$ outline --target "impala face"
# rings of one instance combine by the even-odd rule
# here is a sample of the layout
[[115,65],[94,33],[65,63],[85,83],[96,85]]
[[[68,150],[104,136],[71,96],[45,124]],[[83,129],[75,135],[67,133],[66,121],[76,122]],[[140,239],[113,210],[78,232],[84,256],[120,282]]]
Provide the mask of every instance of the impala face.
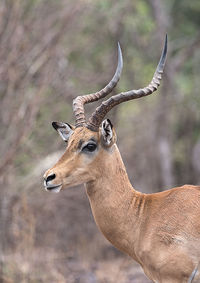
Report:
[[67,124],[58,122],[53,122],[52,125],[58,132],[64,141],[67,142],[67,147],[65,152],[58,162],[50,169],[45,172],[44,177],[44,186],[47,191],[58,192],[60,191],[62,187],[69,187],[77,185],[91,181],[95,179],[99,175],[98,168],[95,164],[101,163],[101,159],[105,158],[105,154],[108,154],[109,149],[115,141],[115,136],[113,128],[112,130],[112,125],[109,120],[105,120],[102,124],[102,126],[98,132],[92,131],[85,127],[81,127],[75,128]]

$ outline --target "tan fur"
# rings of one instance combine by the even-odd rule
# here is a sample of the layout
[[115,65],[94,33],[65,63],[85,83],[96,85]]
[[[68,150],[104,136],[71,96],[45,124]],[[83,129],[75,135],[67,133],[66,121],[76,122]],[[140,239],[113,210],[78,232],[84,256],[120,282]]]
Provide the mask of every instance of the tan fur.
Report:
[[[120,250],[128,254],[143,267],[145,273],[153,282],[176,283],[190,282],[189,279],[197,268],[200,258],[200,187],[187,185],[162,192],[153,194],[143,194],[134,190],[130,183],[122,160],[115,142],[108,148],[104,148],[101,141],[101,132],[95,133],[84,127],[74,129],[74,133],[70,137],[68,146],[64,154],[54,167],[47,171],[45,177],[52,173],[56,174],[56,178],[52,181],[53,185],[62,184],[64,188],[84,183],[96,223],[99,228],[108,240]],[[98,141],[98,150],[89,156],[81,152],[78,148],[79,141],[87,142],[92,136]],[[200,282],[199,269],[198,269],[192,282]],[[114,142],[116,138],[114,134]]]

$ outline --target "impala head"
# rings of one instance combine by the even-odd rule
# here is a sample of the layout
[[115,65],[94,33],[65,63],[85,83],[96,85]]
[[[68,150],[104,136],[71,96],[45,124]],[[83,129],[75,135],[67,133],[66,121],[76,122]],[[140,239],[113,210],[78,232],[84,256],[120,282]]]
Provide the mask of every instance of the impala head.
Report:
[[84,104],[91,103],[107,96],[114,88],[119,80],[123,65],[122,55],[119,43],[118,46],[118,63],[116,71],[110,82],[101,90],[95,93],[77,97],[73,102],[73,109],[76,121],[74,126],[60,122],[53,122],[52,125],[57,131],[63,140],[68,144],[65,152],[58,162],[50,169],[45,172],[44,177],[44,185],[46,189],[50,191],[59,192],[62,187],[68,187],[89,182],[95,180],[100,173],[100,168],[102,168],[105,161],[112,153],[113,144],[116,142],[116,135],[112,125],[109,119],[103,120],[107,113],[115,106],[123,102],[149,95],[158,89],[161,80],[165,62],[167,50],[167,35],[160,60],[152,80],[148,86],[137,90],[131,90],[127,92],[123,92],[113,96],[100,104],[93,113],[86,123],[84,108]]
[[116,140],[116,137],[110,121],[106,119],[102,124],[102,128],[98,131],[93,131],[84,126],[75,128],[66,123],[54,122],[52,124],[53,126],[58,132],[64,141],[67,142],[67,147],[65,152],[59,161],[50,169],[45,173],[44,178],[45,179],[44,184],[47,190],[51,190],[57,192],[63,187],[68,187],[88,182],[94,180],[94,178],[98,176],[99,172],[97,164],[101,163],[101,159],[106,156],[106,152],[108,154],[113,144]]

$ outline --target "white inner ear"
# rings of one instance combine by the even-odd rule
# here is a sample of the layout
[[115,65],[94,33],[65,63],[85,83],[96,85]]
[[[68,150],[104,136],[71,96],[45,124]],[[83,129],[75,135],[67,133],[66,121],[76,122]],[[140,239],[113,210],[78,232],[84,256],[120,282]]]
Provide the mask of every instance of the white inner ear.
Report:
[[104,120],[102,123],[102,134],[104,141],[107,144],[105,145],[109,145],[111,143],[113,135],[112,128],[110,124],[107,120]]
[[69,133],[71,132],[68,132],[64,129],[58,129],[58,132],[61,137],[64,141],[68,141],[69,138],[71,134]]
[[62,122],[60,126],[57,130],[58,132],[61,137],[64,141],[68,141],[69,138],[73,132],[73,131],[67,124],[63,123]]

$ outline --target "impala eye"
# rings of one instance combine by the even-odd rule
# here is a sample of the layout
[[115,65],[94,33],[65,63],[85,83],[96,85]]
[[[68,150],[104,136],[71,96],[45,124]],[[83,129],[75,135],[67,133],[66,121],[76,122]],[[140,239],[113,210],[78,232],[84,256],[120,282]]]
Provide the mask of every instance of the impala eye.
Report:
[[96,150],[97,146],[95,143],[88,143],[87,145],[83,147],[82,151],[85,152],[92,152]]

